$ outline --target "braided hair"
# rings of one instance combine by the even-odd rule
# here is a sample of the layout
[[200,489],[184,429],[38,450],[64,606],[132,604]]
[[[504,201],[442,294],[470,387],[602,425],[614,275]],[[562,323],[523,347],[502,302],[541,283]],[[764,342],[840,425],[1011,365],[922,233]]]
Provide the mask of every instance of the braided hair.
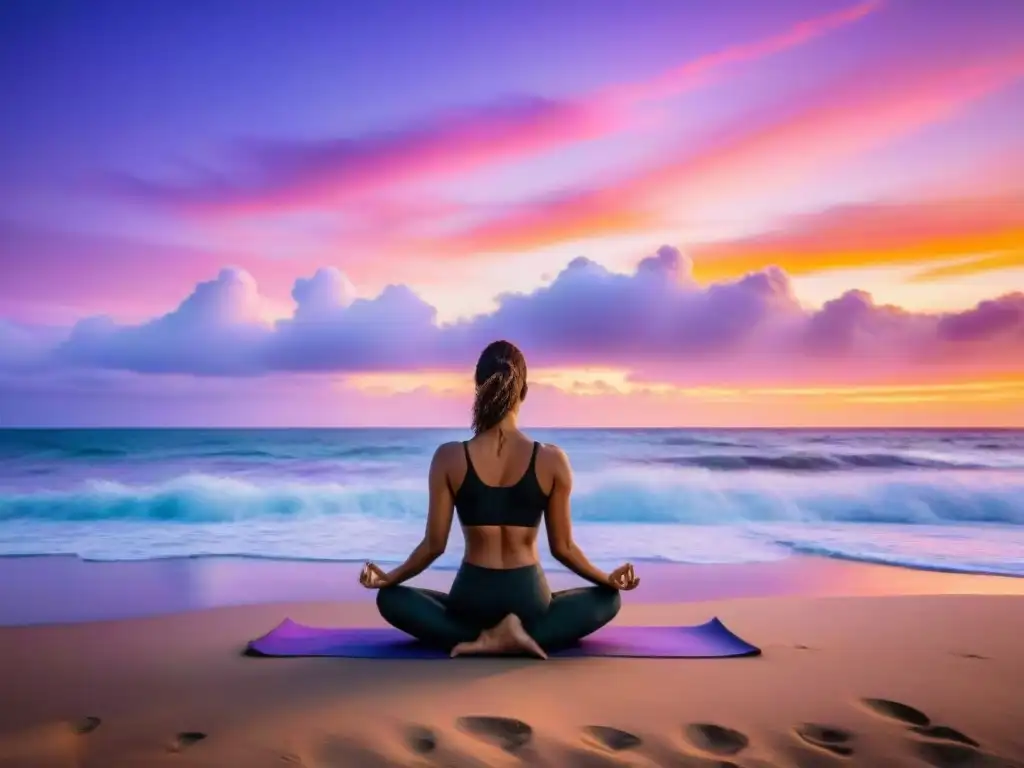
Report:
[[[500,340],[488,345],[481,354],[475,370],[476,392],[472,416],[473,432],[478,435],[496,426],[525,399],[527,392],[527,368],[524,354],[511,342]],[[499,434],[499,453],[501,440],[503,436]]]

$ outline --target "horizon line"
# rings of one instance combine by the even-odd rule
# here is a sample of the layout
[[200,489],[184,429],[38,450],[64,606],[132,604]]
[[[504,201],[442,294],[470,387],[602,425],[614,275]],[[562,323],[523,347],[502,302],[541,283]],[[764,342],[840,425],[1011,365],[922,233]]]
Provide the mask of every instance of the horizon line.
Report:
[[[690,431],[694,432],[751,431],[770,431],[809,432],[824,431],[847,432],[907,431],[926,432],[931,431],[954,432],[1024,432],[1024,425],[1008,426],[953,426],[933,425],[837,426],[825,424],[812,426],[769,426],[761,425],[739,426],[604,426],[598,425],[578,426],[539,425],[528,428],[532,430],[585,431]],[[235,426],[215,425],[205,426],[183,425],[133,425],[129,426],[103,425],[34,426],[30,425],[0,426],[0,432],[39,431],[315,431],[446,431],[459,430],[472,431],[469,427],[461,425],[407,426],[394,425],[332,426],[265,426],[255,425]]]

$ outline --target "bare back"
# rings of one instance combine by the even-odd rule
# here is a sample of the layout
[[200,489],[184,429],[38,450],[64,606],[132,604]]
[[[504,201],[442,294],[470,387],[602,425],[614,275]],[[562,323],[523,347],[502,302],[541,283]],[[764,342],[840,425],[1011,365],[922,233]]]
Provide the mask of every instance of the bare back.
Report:
[[[548,446],[540,446],[534,455],[535,443],[518,430],[506,430],[500,454],[498,452],[498,436],[493,433],[485,433],[474,438],[462,449],[461,444],[453,444],[458,448],[447,451],[446,472],[453,497],[458,496],[460,489],[473,472],[478,478],[477,482],[490,489],[508,489],[527,479],[526,474],[536,472],[536,483],[545,497],[551,493],[555,480]],[[465,561],[477,566],[496,569],[507,569],[533,565],[539,562],[537,547],[539,525],[470,525],[462,524],[465,543]]]

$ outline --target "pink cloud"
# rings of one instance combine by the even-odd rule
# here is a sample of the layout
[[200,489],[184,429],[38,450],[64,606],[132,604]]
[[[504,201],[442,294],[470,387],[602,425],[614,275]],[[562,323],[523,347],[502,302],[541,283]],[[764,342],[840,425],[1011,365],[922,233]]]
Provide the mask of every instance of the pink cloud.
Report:
[[750,196],[752,189],[771,197],[797,184],[832,171],[836,165],[953,116],[980,99],[1024,76],[1024,58],[1017,54],[957,68],[924,72],[893,73],[884,69],[829,86],[798,105],[788,104],[774,113],[750,116],[718,132],[703,148],[686,147],[647,168],[607,183],[519,206],[454,234],[428,242],[432,252],[457,256],[515,251],[601,235],[626,234],[671,224],[696,206]]
[[648,80],[609,88],[601,94],[610,101],[628,105],[637,102],[671,98],[702,84],[710,77],[718,74],[729,66],[754,61],[803,45],[830,32],[858,21],[882,8],[884,4],[882,0],[867,0],[832,13],[800,22],[781,33],[761,40],[735,45],[675,68]]
[[287,141],[244,141],[235,148],[246,182],[229,175],[218,176],[212,173],[194,183],[176,186],[129,177],[117,180],[117,190],[135,198],[168,204],[186,211],[222,215],[249,215],[303,208],[328,208],[360,200],[364,195],[416,179],[453,176],[485,165],[536,154],[554,147],[595,138],[622,129],[623,117],[603,109],[601,104],[563,102],[538,98],[511,99],[482,108],[453,111],[409,128],[355,138],[302,143]]
[[415,180],[447,178],[490,165],[538,155],[550,150],[615,134],[636,124],[635,106],[642,102],[670,98],[698,86],[731,66],[751,62],[800,45],[858,20],[881,7],[881,0],[868,0],[836,12],[800,22],[784,32],[762,40],[734,45],[647,80],[600,89],[573,101],[532,98],[509,99],[486,107],[448,112],[404,129],[352,138],[310,142],[276,141],[246,141],[236,146],[237,172],[207,172],[191,182],[177,185],[127,176],[114,179],[111,186],[123,194],[184,210],[225,215],[241,215],[298,208],[332,207]]

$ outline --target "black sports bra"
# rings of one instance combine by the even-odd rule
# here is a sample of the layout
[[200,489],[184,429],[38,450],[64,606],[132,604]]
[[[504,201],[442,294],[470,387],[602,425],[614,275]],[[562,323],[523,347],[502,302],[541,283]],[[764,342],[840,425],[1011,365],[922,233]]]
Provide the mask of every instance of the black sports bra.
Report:
[[537,527],[547,507],[548,497],[541,488],[536,473],[536,459],[540,443],[534,442],[532,456],[527,470],[518,482],[510,486],[490,486],[483,483],[476,472],[469,454],[468,443],[463,442],[467,465],[466,475],[455,496],[455,506],[461,524],[466,527],[491,526]]

